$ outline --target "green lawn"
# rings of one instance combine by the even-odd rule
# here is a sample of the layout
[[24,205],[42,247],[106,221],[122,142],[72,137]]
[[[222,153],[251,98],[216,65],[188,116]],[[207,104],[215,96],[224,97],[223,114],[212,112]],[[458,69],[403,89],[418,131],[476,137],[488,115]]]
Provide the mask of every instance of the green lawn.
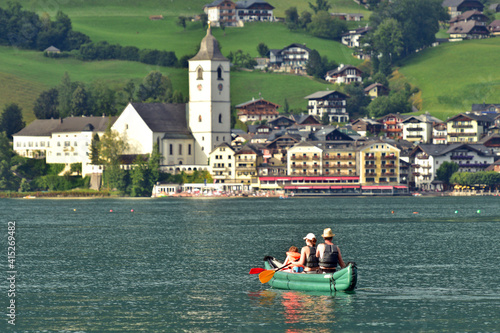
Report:
[[472,103],[500,103],[500,59],[499,55],[500,45],[500,38],[489,38],[491,39],[446,43],[434,48],[428,49],[409,58],[400,69],[401,73],[413,84],[421,89],[423,102],[423,112],[428,111],[435,116],[443,120],[458,113],[470,111]]
[[[112,86],[119,86],[125,84],[129,79],[142,80],[150,71],[157,70],[170,77],[175,89],[181,91],[184,96],[188,96],[188,78],[186,69],[152,66],[134,62],[114,61],[81,62],[74,59],[52,59],[44,57],[40,52],[30,51],[20,51],[5,47],[0,47],[0,107],[13,102],[18,103],[23,109],[23,116],[28,123],[35,119],[32,110],[34,102],[41,92],[59,84],[64,73],[68,72],[72,81],[81,81],[87,83],[97,80],[101,80]],[[302,98],[318,90],[334,89],[333,85],[315,81],[306,77],[282,74],[273,74],[261,72],[231,72],[231,96],[232,104],[236,105],[257,97],[262,93],[262,97],[283,106],[285,97],[292,109],[300,108],[305,110],[307,101]]]
[[[203,5],[213,2],[209,0],[144,0],[140,1],[130,0],[72,0],[50,1],[18,0],[24,8],[38,12],[47,12],[51,15],[55,15],[58,10],[61,10],[71,16],[71,18],[81,16],[139,16],[162,15],[167,16],[194,15],[203,12]],[[300,15],[305,10],[312,12],[307,1],[301,0],[268,0],[268,2],[275,7],[274,15],[278,17],[284,17],[285,10],[291,7],[296,7]],[[365,18],[371,13],[351,0],[330,0],[331,7],[330,12],[361,13],[366,14]],[[9,0],[0,0],[0,6],[4,7]],[[310,2],[315,4],[315,0]]]
[[[93,41],[106,41],[120,44],[124,46],[136,46],[140,48],[153,48],[174,51],[179,59],[184,55],[193,53],[206,33],[199,22],[190,23],[185,30],[176,25],[176,18],[170,18],[160,21],[152,21],[143,17],[78,17],[73,20],[74,29],[90,36]],[[215,27],[212,32],[219,42],[223,54],[227,55],[240,49],[254,57],[258,56],[257,45],[263,41],[270,49],[280,49],[292,43],[306,44],[310,49],[315,49],[323,56],[327,56],[330,60],[334,60],[339,63],[357,64],[361,62],[352,56],[352,50],[337,42],[313,37],[303,32],[291,32],[282,23],[272,23],[257,22],[246,24],[244,28],[227,28],[223,30]]]

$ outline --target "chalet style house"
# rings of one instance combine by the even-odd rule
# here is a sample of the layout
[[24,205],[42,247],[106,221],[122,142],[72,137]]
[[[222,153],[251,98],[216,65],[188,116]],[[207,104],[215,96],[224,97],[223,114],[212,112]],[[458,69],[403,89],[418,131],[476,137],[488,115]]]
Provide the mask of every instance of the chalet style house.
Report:
[[215,1],[203,7],[205,13],[208,15],[208,19],[211,24],[218,27],[222,25],[231,27],[238,26],[243,26],[244,22],[259,21],[274,21],[273,11],[274,7],[265,1],[257,0],[249,0],[236,2],[236,3],[230,0],[215,0]]
[[476,10],[483,13],[484,5],[478,0],[443,0],[442,6],[446,8],[452,19],[453,18],[461,14],[471,10]]
[[491,114],[500,113],[500,104],[492,104],[483,103],[479,104],[472,104],[471,106],[471,110],[472,112],[491,113]]
[[488,133],[488,129],[493,125],[495,121],[493,117],[488,115],[471,113],[463,113],[452,117],[447,120],[447,140],[449,143],[464,142],[472,143],[477,142]]
[[265,100],[261,98],[256,100],[254,98],[250,101],[240,104],[235,107],[238,113],[238,119],[243,122],[252,121],[263,121],[261,120],[272,121],[279,117],[279,112],[277,111],[280,106],[279,105]]
[[362,82],[362,71],[354,66],[350,65],[345,65],[341,64],[337,69],[333,70],[327,72],[325,76],[325,80],[332,83],[343,84],[349,84],[353,82]]
[[449,22],[451,26],[458,23],[465,22],[474,21],[478,23],[480,25],[486,25],[487,20],[488,22],[488,17],[481,12],[476,10],[471,10],[452,18]]
[[369,96],[372,100],[380,96],[387,96],[389,93],[389,89],[383,85],[379,83],[373,83],[365,88],[364,91],[366,96]]
[[435,144],[447,144],[447,124],[445,123],[438,123],[433,126],[432,135],[432,143]]
[[399,114],[392,114],[392,113],[384,116],[376,120],[383,124],[383,130],[386,134],[386,137],[393,139],[401,139],[403,134],[403,127],[402,123],[408,116],[403,116]]
[[307,62],[308,62],[311,50],[304,45],[294,43],[280,50],[274,49],[270,50],[270,62],[269,64],[272,69],[276,71],[295,73],[300,73],[305,72]]
[[351,48],[358,47],[358,49],[361,45],[361,39],[369,32],[370,28],[368,27],[363,27],[354,30],[350,30],[349,32],[342,34],[341,39],[342,44],[343,44]]
[[415,186],[422,189],[428,190],[437,188],[434,182],[437,169],[441,166],[443,162],[453,162],[459,165],[459,172],[470,172],[483,171],[494,162],[494,156],[489,148],[479,144],[475,144],[453,143],[455,144],[442,145],[422,144],[417,146],[409,156],[413,162],[413,173]]
[[500,20],[495,20],[487,26],[488,29],[490,33],[490,35],[495,36],[500,36]]
[[303,98],[308,99],[308,114],[317,116],[321,119],[324,115],[328,115],[329,122],[344,123],[349,121],[349,116],[346,110],[346,101],[348,96],[340,92],[334,91],[319,91]]
[[383,124],[373,119],[365,118],[359,118],[352,122],[352,129],[358,133],[363,136],[367,136],[368,133],[375,134],[381,132],[383,128]]
[[473,21],[462,21],[452,25],[447,31],[450,35],[450,39],[480,39],[489,37],[490,32],[487,27],[483,24],[479,22]]
[[433,137],[433,129],[435,124],[442,123],[442,121],[438,119],[427,114],[416,116],[410,116],[402,121],[403,134],[402,136],[404,140],[415,143],[432,143]]

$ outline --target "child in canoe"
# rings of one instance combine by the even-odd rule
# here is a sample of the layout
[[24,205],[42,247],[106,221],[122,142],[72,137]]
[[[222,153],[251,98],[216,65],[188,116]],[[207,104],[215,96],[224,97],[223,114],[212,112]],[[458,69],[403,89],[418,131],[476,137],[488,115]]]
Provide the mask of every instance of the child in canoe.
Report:
[[287,256],[284,263],[282,267],[289,264],[292,269],[293,272],[298,273],[302,272],[304,269],[303,265],[292,264],[291,263],[298,261],[300,259],[301,253],[300,253],[298,248],[294,246],[291,246],[288,252],[286,252]]

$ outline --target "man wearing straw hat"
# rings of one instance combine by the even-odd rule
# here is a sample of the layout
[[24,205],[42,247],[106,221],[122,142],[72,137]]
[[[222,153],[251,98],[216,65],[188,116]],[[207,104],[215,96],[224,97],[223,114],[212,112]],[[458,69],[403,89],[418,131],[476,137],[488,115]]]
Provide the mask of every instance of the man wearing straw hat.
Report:
[[316,255],[319,259],[320,272],[327,273],[335,272],[338,264],[342,268],[347,267],[343,261],[340,250],[332,241],[334,235],[331,228],[325,228],[322,235],[324,239],[325,243],[320,244],[317,246],[317,250]]

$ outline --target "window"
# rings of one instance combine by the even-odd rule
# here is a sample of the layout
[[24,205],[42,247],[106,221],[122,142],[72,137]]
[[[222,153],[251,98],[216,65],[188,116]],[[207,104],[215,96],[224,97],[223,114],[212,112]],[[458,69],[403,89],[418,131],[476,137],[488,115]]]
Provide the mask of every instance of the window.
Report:
[[222,114],[219,114],[219,123],[222,123]]
[[188,155],[191,155],[191,144],[188,144]]
[[172,155],[173,155],[173,144],[170,144],[169,147],[169,154]]
[[202,117],[203,116],[199,115],[198,120],[200,122],[202,122]]
[[203,80],[203,71],[201,67],[198,67],[197,70],[197,80]]
[[69,147],[70,145],[70,141],[65,141],[64,144],[65,147]]
[[182,155],[182,144],[179,144],[178,149],[179,147],[179,155]]
[[220,65],[217,70],[217,79],[219,80],[223,80],[222,75],[222,68]]
[[75,147],[78,146],[77,141],[75,141],[74,144]]

